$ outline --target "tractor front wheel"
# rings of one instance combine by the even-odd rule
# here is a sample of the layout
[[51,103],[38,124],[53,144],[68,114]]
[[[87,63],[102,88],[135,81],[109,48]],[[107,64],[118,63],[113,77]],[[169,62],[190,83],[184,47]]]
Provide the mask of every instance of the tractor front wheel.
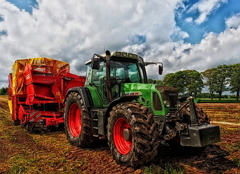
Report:
[[65,103],[64,118],[64,123],[65,133],[69,142],[74,145],[77,146],[84,147],[88,147],[92,145],[95,139],[95,137],[93,137],[93,133],[91,124],[91,120],[89,115],[88,110],[85,106],[82,98],[79,93],[74,92],[70,92],[72,93],[69,93]]
[[108,119],[108,125],[107,127],[108,131],[107,136],[108,134],[108,144],[110,148],[111,153],[116,161],[120,164],[129,166],[133,167],[137,167],[145,164],[149,162],[156,156],[159,143],[157,127],[157,123],[154,122],[152,115],[147,108],[138,103],[130,102],[132,103],[121,103],[113,107],[110,113],[110,117]]

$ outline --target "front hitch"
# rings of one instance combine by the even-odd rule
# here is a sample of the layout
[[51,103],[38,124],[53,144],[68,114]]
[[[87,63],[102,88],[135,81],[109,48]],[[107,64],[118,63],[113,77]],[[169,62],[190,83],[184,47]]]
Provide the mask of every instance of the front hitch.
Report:
[[220,141],[220,130],[219,126],[205,123],[199,123],[195,104],[193,98],[194,97],[189,97],[188,99],[190,111],[190,123],[185,130],[181,131],[180,134],[180,143],[182,146],[201,147],[209,145],[216,143]]

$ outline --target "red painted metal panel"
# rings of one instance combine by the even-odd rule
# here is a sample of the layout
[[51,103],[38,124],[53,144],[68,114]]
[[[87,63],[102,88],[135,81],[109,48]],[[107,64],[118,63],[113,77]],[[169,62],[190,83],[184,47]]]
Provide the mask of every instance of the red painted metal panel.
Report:
[[70,73],[69,72],[69,66],[66,66],[66,69],[62,69],[57,74],[55,69],[54,71],[54,66],[50,66],[42,65],[35,66],[29,63],[26,63],[24,68],[23,75],[23,80],[21,80],[21,89],[23,94],[19,94],[11,95],[12,103],[12,120],[14,121],[18,120],[24,125],[28,123],[37,124],[42,124],[46,128],[51,126],[57,125],[64,122],[63,116],[64,98],[68,89],[73,87],[80,86],[84,86],[86,78],[84,76],[80,76]]

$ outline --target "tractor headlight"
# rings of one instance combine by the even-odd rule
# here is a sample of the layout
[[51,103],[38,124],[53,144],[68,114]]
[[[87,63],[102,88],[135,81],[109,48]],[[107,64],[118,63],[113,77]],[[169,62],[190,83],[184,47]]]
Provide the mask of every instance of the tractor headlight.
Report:
[[165,100],[164,103],[165,106],[169,108],[170,106],[170,102]]

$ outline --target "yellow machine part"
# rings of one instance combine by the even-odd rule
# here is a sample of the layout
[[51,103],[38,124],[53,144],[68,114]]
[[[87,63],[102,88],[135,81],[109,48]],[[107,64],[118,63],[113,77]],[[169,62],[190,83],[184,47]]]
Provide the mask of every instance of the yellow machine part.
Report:
[[70,69],[70,67],[69,63],[49,58],[43,57],[39,57],[41,58],[33,58],[16,60],[12,66],[12,89],[13,95],[20,94],[24,94],[24,74],[23,76],[24,69],[27,64],[30,64],[32,68],[40,69],[41,68],[45,66],[49,68],[49,67],[51,68],[51,72],[53,75],[57,75],[61,70],[66,69],[67,69],[69,73]]

